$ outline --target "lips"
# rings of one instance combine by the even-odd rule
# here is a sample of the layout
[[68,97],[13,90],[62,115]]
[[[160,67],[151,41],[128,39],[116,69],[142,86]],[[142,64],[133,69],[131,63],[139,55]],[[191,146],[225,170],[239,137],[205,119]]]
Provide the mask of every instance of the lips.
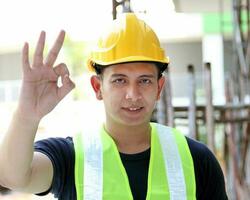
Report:
[[131,112],[137,112],[142,110],[144,108],[142,107],[124,107],[121,109]]

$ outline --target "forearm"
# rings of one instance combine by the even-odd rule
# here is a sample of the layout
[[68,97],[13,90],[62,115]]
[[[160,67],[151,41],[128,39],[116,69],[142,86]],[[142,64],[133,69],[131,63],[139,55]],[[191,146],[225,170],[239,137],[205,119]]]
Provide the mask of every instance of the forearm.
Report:
[[8,130],[0,146],[0,164],[1,162],[0,171],[0,179],[3,184],[8,187],[13,188],[17,188],[25,186],[29,181],[31,174],[31,165],[33,158],[34,151],[33,150],[33,145],[38,126],[39,120],[32,119],[24,116],[20,112],[16,111],[11,122]]
[[[55,107],[75,86],[69,77],[69,72],[67,66],[63,63],[53,66],[56,60],[63,43],[65,35],[65,31],[61,31],[56,40],[56,41],[44,60],[43,55],[46,33],[42,31],[38,40],[33,59],[32,65],[30,64],[29,57],[29,47],[28,43],[25,43],[22,51],[22,69],[23,75],[22,88],[20,92],[20,96],[17,110],[14,115],[9,128],[0,146],[0,185],[13,189],[37,193],[42,192],[49,188],[51,184],[53,176],[53,167],[52,163],[48,157],[40,153],[34,153],[33,144],[40,120],[47,114],[52,111]],[[57,83],[61,76],[62,84],[59,88]]]

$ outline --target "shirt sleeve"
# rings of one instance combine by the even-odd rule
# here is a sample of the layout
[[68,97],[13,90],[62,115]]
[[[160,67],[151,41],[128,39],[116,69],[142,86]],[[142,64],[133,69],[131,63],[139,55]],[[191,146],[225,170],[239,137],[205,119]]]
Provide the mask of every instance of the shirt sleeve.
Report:
[[196,193],[197,199],[208,200],[212,199],[215,200],[227,200],[228,198],[226,193],[224,177],[223,173],[218,161],[212,152],[203,144],[197,141],[187,138],[187,141],[193,158],[195,171],[196,183]]
[[66,138],[51,138],[43,140],[37,141],[34,146],[35,152],[40,152],[48,156],[48,158],[52,161],[54,173],[51,187],[48,191],[36,195],[43,196],[51,192],[57,198],[61,200],[75,199],[75,195],[74,172],[74,164],[75,160],[74,147],[73,142],[71,136]]

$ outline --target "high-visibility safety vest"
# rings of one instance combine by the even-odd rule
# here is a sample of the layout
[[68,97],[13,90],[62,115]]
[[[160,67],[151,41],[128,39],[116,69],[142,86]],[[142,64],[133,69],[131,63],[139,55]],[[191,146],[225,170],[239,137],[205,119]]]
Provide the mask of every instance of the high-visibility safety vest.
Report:
[[[77,196],[77,200],[133,200],[133,198],[125,168],[122,163],[116,144],[103,127],[98,130],[93,130],[93,132],[78,134],[73,138],[75,150],[75,183]],[[175,129],[155,123],[151,123],[151,139],[150,158],[148,174],[148,183],[146,200],[196,200],[196,189],[194,168],[193,161],[187,142],[184,136]]]

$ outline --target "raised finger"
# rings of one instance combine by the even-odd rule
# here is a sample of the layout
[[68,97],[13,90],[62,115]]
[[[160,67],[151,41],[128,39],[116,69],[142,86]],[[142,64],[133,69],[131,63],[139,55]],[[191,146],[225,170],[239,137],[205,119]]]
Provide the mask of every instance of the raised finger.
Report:
[[30,70],[29,55],[29,48],[28,43],[25,43],[22,50],[22,63],[23,71],[24,73]]
[[33,67],[38,67],[43,65],[43,54],[45,42],[45,39],[46,35],[44,31],[42,31],[40,35],[39,40],[38,40],[35,52],[33,62]]
[[54,64],[56,60],[60,50],[63,44],[63,43],[65,36],[65,31],[62,30],[59,34],[53,46],[49,52],[44,64],[47,66],[52,67]]

